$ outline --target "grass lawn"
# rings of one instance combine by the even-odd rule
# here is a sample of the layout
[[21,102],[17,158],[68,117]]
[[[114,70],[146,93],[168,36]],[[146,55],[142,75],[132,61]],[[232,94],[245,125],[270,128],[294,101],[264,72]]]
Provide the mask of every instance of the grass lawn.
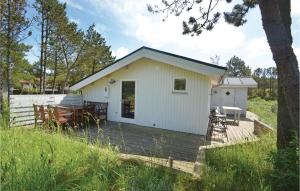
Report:
[[200,190],[200,181],[192,177],[191,175],[152,165],[146,165],[137,161],[127,161],[121,160],[118,156],[118,152],[109,147],[93,149],[89,147],[84,139],[74,139],[58,133],[46,133],[45,131],[32,129],[14,129],[10,130],[0,130],[1,146],[0,144],[1,166],[1,185],[0,190],[63,190],[99,190],[103,191],[108,190],[161,190],[165,191],[172,190]]
[[270,134],[265,136],[259,141],[255,142],[208,150],[206,152],[206,167],[202,179],[204,186],[204,190],[229,191],[235,190],[244,191],[250,191],[271,190],[271,184],[269,179],[273,169],[273,165],[269,159],[270,153],[276,151],[276,138],[275,134]]
[[274,128],[278,127],[277,126],[277,101],[269,100],[269,101],[259,98],[248,99],[248,110],[258,115],[261,121],[269,125]]

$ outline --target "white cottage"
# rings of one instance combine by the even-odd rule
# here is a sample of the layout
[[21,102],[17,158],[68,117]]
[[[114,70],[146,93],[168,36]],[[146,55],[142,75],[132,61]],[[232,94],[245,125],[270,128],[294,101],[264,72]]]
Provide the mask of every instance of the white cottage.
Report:
[[253,78],[245,77],[227,77],[222,80],[220,84],[212,88],[211,97],[211,107],[215,107],[216,106],[220,107],[223,106],[238,107],[242,109],[241,115],[245,115],[246,114],[247,108],[248,88],[254,88],[258,87],[256,82]]
[[129,123],[150,127],[159,128],[183,132],[205,135],[208,127],[208,119],[210,108],[210,99],[211,87],[219,82],[226,71],[225,67],[218,66],[181,56],[146,47],[141,48],[118,60],[112,64],[91,75],[71,86],[71,90],[81,90],[84,100],[99,102],[108,102],[108,120],[113,121]]

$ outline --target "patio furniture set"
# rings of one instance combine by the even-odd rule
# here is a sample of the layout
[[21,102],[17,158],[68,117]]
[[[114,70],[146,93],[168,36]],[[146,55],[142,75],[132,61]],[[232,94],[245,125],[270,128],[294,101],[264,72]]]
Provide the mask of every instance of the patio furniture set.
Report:
[[34,115],[35,127],[39,124],[43,124],[50,128],[54,125],[57,126],[71,126],[75,128],[82,127],[87,120],[91,119],[92,121],[101,120],[107,120],[107,114],[108,102],[96,102],[84,101],[83,105],[37,105],[33,104],[34,111]]
[[210,112],[209,121],[209,130],[208,132],[211,137],[213,132],[213,131],[217,129],[223,133],[226,138],[227,136],[227,127],[228,123],[227,116],[228,111],[233,111],[234,115],[234,119],[233,122],[235,122],[237,126],[239,126],[240,118],[240,113],[242,110],[242,109],[238,107],[234,107],[222,106],[223,112],[222,114],[219,107],[213,107]]

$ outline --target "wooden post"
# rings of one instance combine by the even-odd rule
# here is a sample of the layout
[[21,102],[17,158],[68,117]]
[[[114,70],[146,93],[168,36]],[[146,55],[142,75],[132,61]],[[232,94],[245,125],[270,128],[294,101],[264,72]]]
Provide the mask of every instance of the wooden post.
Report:
[[171,169],[173,166],[173,159],[170,155],[168,158],[168,165]]

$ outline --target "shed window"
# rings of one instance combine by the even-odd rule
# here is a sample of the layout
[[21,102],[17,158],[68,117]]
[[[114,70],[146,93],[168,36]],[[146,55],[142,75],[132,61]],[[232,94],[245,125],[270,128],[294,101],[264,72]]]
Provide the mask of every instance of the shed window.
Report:
[[174,91],[177,92],[185,92],[186,90],[186,79],[184,78],[175,78],[174,81]]

